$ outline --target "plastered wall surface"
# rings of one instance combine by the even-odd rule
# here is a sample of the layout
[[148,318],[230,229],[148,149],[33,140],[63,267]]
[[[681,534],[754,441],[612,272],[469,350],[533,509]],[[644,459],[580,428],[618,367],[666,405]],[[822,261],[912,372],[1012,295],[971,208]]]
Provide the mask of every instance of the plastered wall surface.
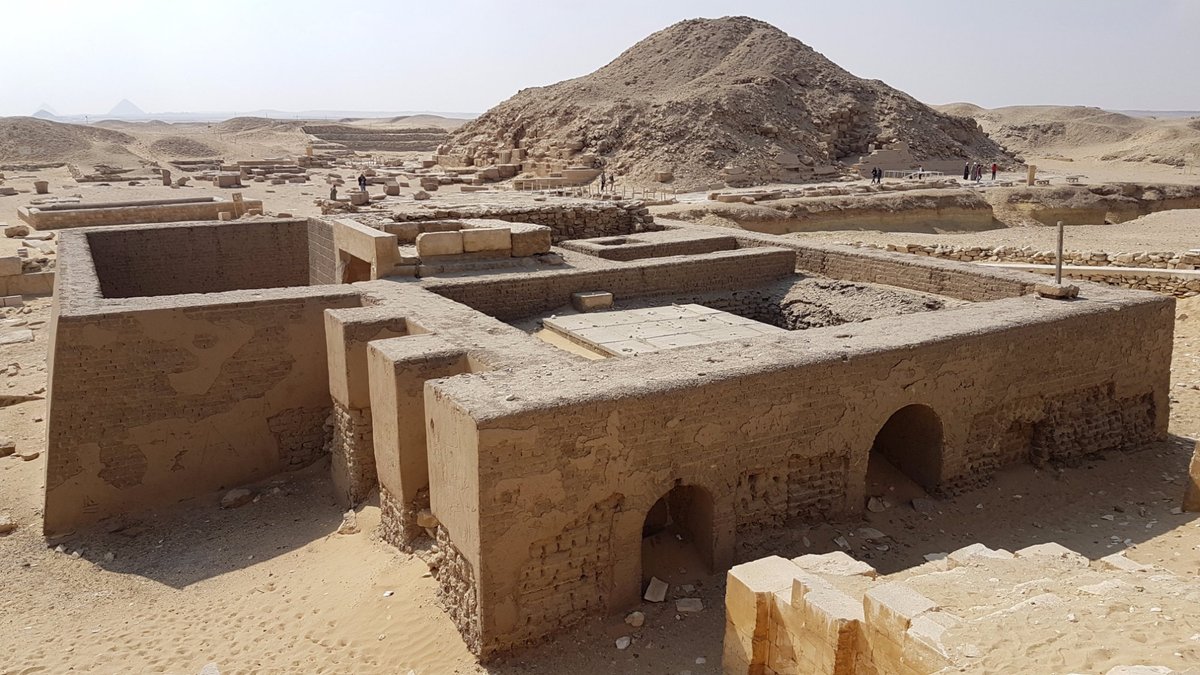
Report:
[[324,452],[330,403],[324,332],[324,309],[360,305],[359,295],[352,287],[303,287],[137,298],[104,298],[92,264],[87,230],[62,234],[52,330],[47,453],[45,532],[62,532],[109,515],[159,505],[263,477],[312,462]]
[[[867,460],[875,435],[894,412],[913,403],[931,407],[943,424],[942,484],[947,491],[979,483],[1004,464],[1064,459],[1101,450],[1128,448],[1165,435],[1173,316],[1170,299],[1124,295],[1088,286],[1089,299],[1069,303],[1028,297],[757,340],[730,350],[729,345],[676,350],[672,354],[602,361],[551,373],[501,372],[486,378],[453,377],[427,384],[426,407],[433,419],[452,415],[461,428],[465,411],[477,428],[477,485],[468,472],[431,474],[434,511],[438,516],[438,494],[479,493],[478,533],[458,547],[475,568],[484,654],[522,644],[595,612],[616,611],[639,595],[641,528],[647,509],[677,483],[701,486],[714,497],[712,557],[720,567],[729,563],[738,525],[844,514],[861,510]],[[462,434],[429,437],[430,464],[463,463]],[[445,525],[457,544],[456,521]],[[1131,353],[1143,367],[1127,368]],[[1110,320],[1114,309],[1121,309],[1123,321]],[[1036,344],[1055,345],[1055,349],[1029,350]]]

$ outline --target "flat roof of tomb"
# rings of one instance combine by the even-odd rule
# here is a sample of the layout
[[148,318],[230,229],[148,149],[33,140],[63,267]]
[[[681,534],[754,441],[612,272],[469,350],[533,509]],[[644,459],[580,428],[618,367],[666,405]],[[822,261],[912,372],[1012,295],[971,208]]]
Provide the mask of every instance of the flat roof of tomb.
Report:
[[632,356],[685,347],[788,332],[781,328],[697,304],[683,304],[637,309],[617,310],[547,318],[543,320],[545,327],[575,342],[612,356]]

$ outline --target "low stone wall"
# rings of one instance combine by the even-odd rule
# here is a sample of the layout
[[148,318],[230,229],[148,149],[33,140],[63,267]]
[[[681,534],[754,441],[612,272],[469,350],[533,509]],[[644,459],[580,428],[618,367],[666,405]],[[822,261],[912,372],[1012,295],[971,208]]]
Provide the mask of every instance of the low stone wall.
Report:
[[[1200,295],[1200,274],[1191,274],[1200,267],[1200,250],[1191,250],[1184,252],[1157,252],[1113,253],[1098,251],[1080,251],[1064,252],[1064,277],[1085,280],[1131,289],[1151,291],[1183,298]],[[885,245],[855,242],[858,247],[909,253],[920,256],[972,262],[1026,265],[1025,271],[1052,273],[1056,255],[1054,251],[1037,251],[1029,247],[1016,247],[1000,246],[992,248],[913,244],[889,244]]]
[[531,207],[505,207],[467,206],[451,209],[439,209],[425,213],[412,212],[392,214],[396,222],[408,222],[434,220],[492,219],[514,222],[544,225],[552,228],[553,244],[566,240],[625,235],[637,232],[662,229],[654,224],[654,218],[640,201],[566,205],[550,205]]
[[[1008,262],[1030,264],[1055,264],[1057,257],[1055,251],[1043,251],[1028,247],[999,246],[995,247],[979,247],[914,244],[889,244],[885,245],[855,242],[851,245],[968,262]],[[1200,248],[1181,252],[1165,251],[1114,252],[1098,251],[1064,251],[1063,260],[1065,265],[1104,267],[1111,266],[1154,269],[1191,270],[1200,268]]]

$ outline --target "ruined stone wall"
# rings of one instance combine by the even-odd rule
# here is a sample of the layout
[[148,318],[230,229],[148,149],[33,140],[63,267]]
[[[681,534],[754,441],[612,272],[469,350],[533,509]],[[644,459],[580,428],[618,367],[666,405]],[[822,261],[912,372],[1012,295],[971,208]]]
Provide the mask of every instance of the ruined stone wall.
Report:
[[633,264],[593,270],[568,270],[540,273],[495,275],[479,280],[436,280],[425,283],[425,287],[441,295],[502,320],[517,320],[569,304],[573,292],[600,290],[611,292],[618,298],[673,292],[681,293],[753,286],[793,274],[795,254],[784,250],[760,248],[755,250],[725,251],[696,256],[686,259],[645,259]]
[[[940,417],[943,433],[938,488],[948,491],[985,481],[997,467],[1043,453],[1039,461],[1068,461],[1088,452],[1127,449],[1165,435],[1173,311],[1169,300],[1106,297],[1104,288],[1088,288],[1092,300],[1066,303],[1027,297],[860,324],[625,359],[611,359],[551,373],[491,373],[488,378],[453,378],[427,384],[426,409],[454,402],[476,423],[478,484],[456,484],[452,471],[430,476],[435,516],[441,517],[438,494],[478,491],[477,533],[456,542],[476,568],[484,654],[500,651],[558,630],[585,615],[628,607],[640,594],[641,527],[649,507],[676,484],[700,486],[713,497],[712,558],[721,569],[732,560],[737,527],[797,517],[819,519],[862,510],[867,462],[875,435],[894,412],[913,403],[928,406]],[[469,434],[430,437],[430,457],[457,456],[456,463],[472,462],[450,444],[470,442]]]
[[209,293],[248,289],[307,286],[310,280],[306,221],[263,220],[216,225],[186,225],[149,228],[128,227],[87,231],[86,236],[102,294],[109,298],[175,295],[189,293]]
[[510,208],[475,206],[419,212],[401,212],[393,214],[397,222],[406,222],[429,220],[449,220],[482,218],[549,226],[552,230],[552,240],[555,245],[564,240],[624,235],[659,229],[646,207],[640,201],[628,202],[602,202],[589,204],[559,205],[551,204],[535,207],[514,206]]

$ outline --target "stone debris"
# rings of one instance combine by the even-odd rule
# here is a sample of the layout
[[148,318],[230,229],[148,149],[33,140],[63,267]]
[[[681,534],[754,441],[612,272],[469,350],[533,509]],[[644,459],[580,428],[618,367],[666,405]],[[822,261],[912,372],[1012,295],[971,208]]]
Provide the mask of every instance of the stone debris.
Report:
[[615,645],[618,650],[624,650],[628,648],[631,644],[632,638],[628,636],[622,636],[615,641]]
[[9,514],[0,514],[0,535],[6,535],[16,530],[17,525],[14,519]]
[[639,611],[634,611],[627,615],[625,619],[625,623],[636,628],[641,627],[645,621],[645,614]]
[[27,329],[8,332],[0,335],[0,346],[34,342],[34,335],[32,330]]
[[416,521],[418,526],[424,528],[435,528],[440,525],[440,521],[432,513],[429,509],[422,509],[418,512]]
[[4,226],[4,233],[7,238],[19,238],[28,236],[30,233],[30,229],[27,225],[19,224]]
[[669,585],[656,577],[652,577],[644,594],[644,600],[651,602],[659,603],[665,600]]
[[1153,570],[1152,566],[1142,564],[1128,558],[1122,553],[1118,552],[1102,557],[1097,564],[1103,568],[1131,572],[1143,572]]
[[703,601],[699,598],[681,598],[676,600],[676,611],[682,613],[695,613],[703,610]]
[[16,445],[15,441],[3,437],[0,441],[0,457],[4,457],[15,454],[16,449]]
[[214,662],[210,662],[202,667],[202,668],[197,675],[221,675],[218,665]]
[[242,488],[238,488],[227,491],[220,501],[220,506],[227,509],[240,507],[252,501],[254,497],[254,493],[250,490]]
[[875,513],[880,513],[888,509],[890,505],[888,502],[881,498],[877,497],[872,497],[868,499],[867,507],[868,511]]
[[24,461],[32,461],[36,459],[41,455],[39,451],[29,453],[19,454],[17,456]]
[[357,534],[360,530],[357,522],[357,514],[352,508],[344,513],[342,521],[337,530],[337,533],[343,535]]
[[918,512],[924,514],[933,514],[937,512],[936,502],[933,500],[925,498],[914,498],[911,502],[913,509]]

